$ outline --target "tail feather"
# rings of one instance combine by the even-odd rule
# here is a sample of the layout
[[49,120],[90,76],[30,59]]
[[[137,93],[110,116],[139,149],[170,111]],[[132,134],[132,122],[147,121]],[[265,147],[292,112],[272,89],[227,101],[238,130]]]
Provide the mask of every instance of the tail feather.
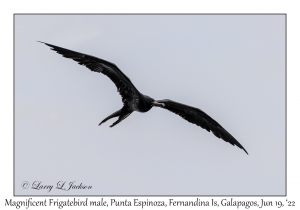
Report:
[[110,115],[103,120],[99,123],[99,126],[103,123],[110,119],[115,117],[119,117],[117,121],[113,123],[110,127],[112,127],[116,125],[122,121],[129,116],[132,112],[132,111],[127,109],[127,107],[123,106],[122,109],[119,110]]
[[119,116],[121,112],[121,109],[117,111],[107,117],[99,123],[99,126],[103,123],[112,118],[115,117]]
[[119,119],[110,126],[111,128],[119,123],[128,117],[132,112],[127,112],[129,113],[122,113],[119,117]]

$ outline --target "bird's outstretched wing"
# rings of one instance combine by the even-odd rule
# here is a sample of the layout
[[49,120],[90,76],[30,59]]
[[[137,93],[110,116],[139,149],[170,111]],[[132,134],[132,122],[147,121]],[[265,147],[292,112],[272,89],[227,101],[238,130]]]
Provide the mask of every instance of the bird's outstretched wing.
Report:
[[91,70],[95,72],[102,73],[107,76],[113,81],[117,88],[122,98],[123,103],[136,95],[140,94],[138,90],[135,87],[127,76],[114,64],[105,60],[96,57],[81,53],[73,51],[53,45],[44,42],[40,42],[48,46],[53,50],[60,54],[64,57],[72,59],[77,62],[81,65],[85,66]]
[[208,132],[212,131],[213,134],[217,137],[222,139],[227,142],[228,142],[233,145],[235,145],[242,149],[248,154],[248,153],[242,145],[228,132],[217,122],[208,115],[201,110],[197,108],[193,107],[173,101],[172,100],[164,99],[165,100],[161,100],[155,101],[154,106],[158,106],[162,108],[166,109],[180,116],[184,119],[191,123],[198,125],[196,126],[201,126],[202,128],[207,130]]

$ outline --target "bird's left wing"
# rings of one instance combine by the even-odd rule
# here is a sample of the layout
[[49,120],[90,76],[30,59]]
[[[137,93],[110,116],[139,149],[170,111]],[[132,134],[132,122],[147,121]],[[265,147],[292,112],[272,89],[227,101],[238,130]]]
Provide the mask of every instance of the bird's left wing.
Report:
[[48,46],[53,50],[60,54],[64,57],[71,59],[72,59],[80,64],[85,66],[92,71],[101,73],[109,77],[113,82],[116,86],[122,97],[122,99],[123,103],[134,96],[139,94],[139,92],[135,87],[127,76],[114,64],[110,62],[96,57],[81,53],[70,50],[50,44],[44,42],[40,42]]
[[166,109],[180,116],[184,119],[191,123],[198,125],[196,126],[201,126],[202,128],[207,130],[208,132],[212,131],[213,134],[217,137],[222,139],[227,142],[228,142],[233,145],[235,145],[242,149],[248,154],[248,153],[240,143],[227,131],[217,122],[208,115],[201,110],[197,108],[193,107],[170,100],[166,99],[164,100],[159,100],[154,102],[153,105],[156,106]]

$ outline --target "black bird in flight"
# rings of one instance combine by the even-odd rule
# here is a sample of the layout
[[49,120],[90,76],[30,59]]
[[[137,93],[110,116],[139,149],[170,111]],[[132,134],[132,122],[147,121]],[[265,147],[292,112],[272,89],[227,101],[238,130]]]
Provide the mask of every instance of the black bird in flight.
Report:
[[242,145],[228,132],[217,122],[201,110],[197,108],[176,102],[168,99],[160,100],[155,100],[152,98],[139,92],[128,77],[114,64],[105,60],[85,54],[73,51],[53,45],[47,43],[41,42],[48,46],[53,50],[65,57],[73,60],[95,72],[102,73],[110,78],[116,86],[118,91],[122,97],[123,107],[119,110],[110,115],[98,124],[100,125],[113,117],[118,117],[117,121],[113,123],[110,127],[113,127],[129,116],[133,111],[144,112],[148,112],[153,106],[166,109],[180,116],[189,122],[201,127],[209,132],[211,131],[216,137],[220,138],[229,143],[237,146],[242,149],[248,154]]

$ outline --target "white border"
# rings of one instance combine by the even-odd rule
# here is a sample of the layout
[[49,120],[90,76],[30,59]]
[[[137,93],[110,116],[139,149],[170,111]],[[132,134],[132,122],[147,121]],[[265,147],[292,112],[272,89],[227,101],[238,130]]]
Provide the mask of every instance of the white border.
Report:
[[[296,201],[296,206],[300,206],[299,185],[299,140],[297,137],[298,124],[296,119],[300,119],[299,112],[299,85],[300,81],[299,74],[299,51],[300,47],[299,34],[300,19],[297,1],[267,1],[226,1],[222,0],[206,1],[170,1],[163,1],[154,0],[145,2],[136,0],[126,1],[102,1],[96,0],[94,1],[86,0],[82,2],[54,0],[46,2],[38,1],[6,1],[1,2],[1,16],[0,20],[1,28],[1,47],[0,94],[1,98],[0,113],[0,140],[1,144],[0,148],[1,180],[1,205],[6,209],[13,207],[4,207],[5,201],[4,199],[25,200],[25,197],[13,197],[13,14],[16,13],[286,13],[287,15],[287,76],[287,138],[288,164],[287,197],[263,197],[267,200],[280,200],[284,202],[287,199]],[[236,200],[260,200],[260,197],[237,197]],[[194,198],[182,197],[184,198],[175,197],[179,200],[194,200]],[[160,197],[156,199],[168,201],[168,197]],[[35,200],[43,200],[43,197],[36,197]],[[204,201],[211,198],[203,197]],[[151,197],[150,199],[156,200],[155,197]],[[223,198],[215,198],[220,201]],[[65,196],[62,200],[67,200]],[[68,209],[67,206],[62,209]],[[90,197],[95,200],[96,198]],[[111,199],[106,197],[107,200]]]

